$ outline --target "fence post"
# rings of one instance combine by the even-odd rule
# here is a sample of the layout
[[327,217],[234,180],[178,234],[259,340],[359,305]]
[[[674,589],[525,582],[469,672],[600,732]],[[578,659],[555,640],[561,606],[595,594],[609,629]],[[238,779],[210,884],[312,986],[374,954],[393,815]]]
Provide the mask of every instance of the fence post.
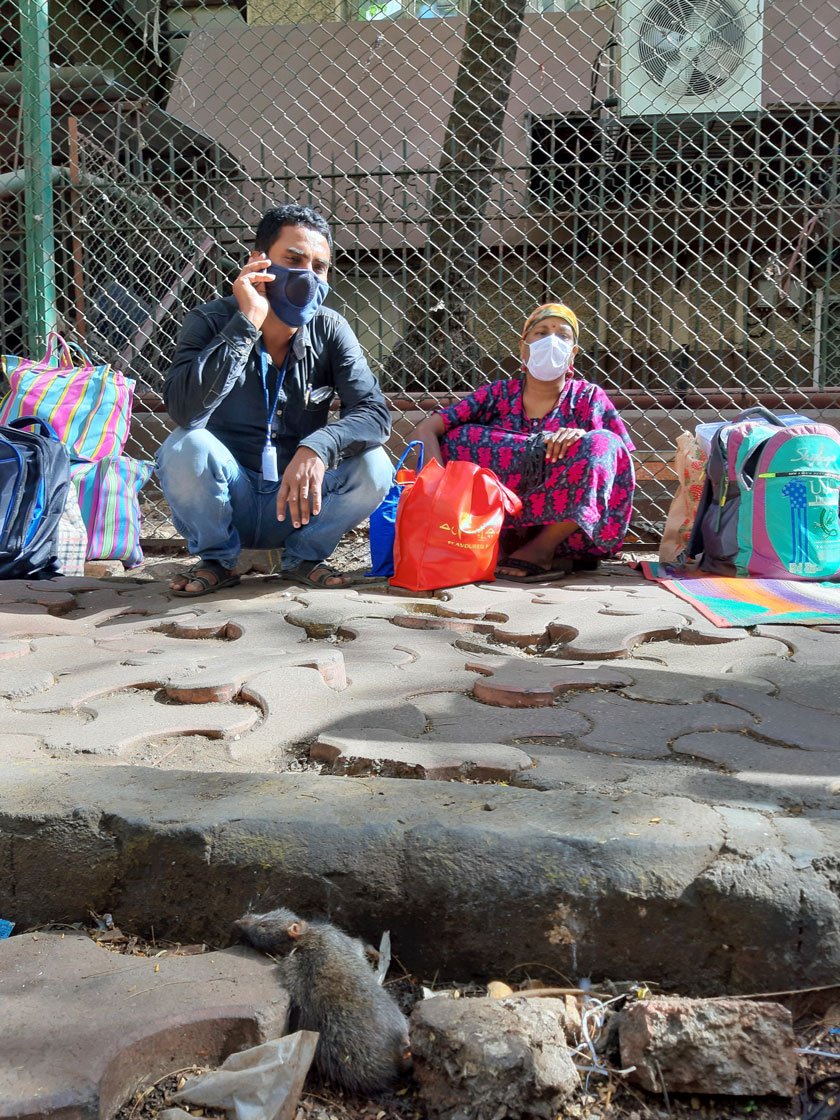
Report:
[[48,0],[20,0],[21,84],[21,118],[25,179],[24,199],[25,233],[26,328],[29,351],[34,355],[56,323],[54,204],[52,181],[52,146],[51,123]]

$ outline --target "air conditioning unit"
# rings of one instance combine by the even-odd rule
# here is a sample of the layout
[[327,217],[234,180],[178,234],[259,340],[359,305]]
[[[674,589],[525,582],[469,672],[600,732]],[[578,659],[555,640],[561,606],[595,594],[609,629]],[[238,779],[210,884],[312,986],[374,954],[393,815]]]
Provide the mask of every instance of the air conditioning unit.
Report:
[[629,116],[756,111],[761,105],[762,82],[763,0],[619,0],[620,70],[620,113]]

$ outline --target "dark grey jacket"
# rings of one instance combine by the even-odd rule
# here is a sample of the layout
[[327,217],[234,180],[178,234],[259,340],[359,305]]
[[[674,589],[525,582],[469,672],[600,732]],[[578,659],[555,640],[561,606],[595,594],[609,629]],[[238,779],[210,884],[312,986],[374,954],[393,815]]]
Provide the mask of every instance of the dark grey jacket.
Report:
[[[314,450],[330,469],[342,460],[386,443],[391,426],[388,405],[347,321],[335,311],[321,307],[311,322],[294,334],[275,420],[277,455],[280,474],[301,444]],[[244,467],[259,472],[266,431],[266,404],[260,373],[259,332],[238,309],[234,296],[210,302],[190,312],[183,323],[172,364],[166,376],[163,394],[168,413],[180,428],[206,428],[226,445]],[[336,394],[340,403],[340,418],[333,423],[327,423],[331,401]],[[278,371],[269,361],[269,397],[273,400]]]

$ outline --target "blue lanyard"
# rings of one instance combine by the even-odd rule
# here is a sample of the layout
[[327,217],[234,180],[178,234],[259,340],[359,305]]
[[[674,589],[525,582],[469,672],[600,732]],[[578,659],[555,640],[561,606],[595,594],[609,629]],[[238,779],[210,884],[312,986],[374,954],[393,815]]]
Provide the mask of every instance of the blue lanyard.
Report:
[[263,344],[259,343],[261,378],[264,394],[266,409],[266,444],[270,444],[273,421],[277,408],[291,350],[291,341],[279,372],[273,402],[269,401],[268,375],[269,356]]

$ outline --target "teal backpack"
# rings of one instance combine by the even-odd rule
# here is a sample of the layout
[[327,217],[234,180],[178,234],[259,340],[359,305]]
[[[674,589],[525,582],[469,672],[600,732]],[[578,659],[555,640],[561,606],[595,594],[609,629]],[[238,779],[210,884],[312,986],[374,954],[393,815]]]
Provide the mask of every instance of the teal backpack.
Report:
[[713,439],[704,488],[694,525],[687,555],[700,557],[700,569],[717,574],[785,579],[826,580],[840,579],[840,524],[837,517],[840,498],[840,433],[829,425],[809,422],[787,425],[773,413],[759,408],[750,410],[735,421],[722,425]]

